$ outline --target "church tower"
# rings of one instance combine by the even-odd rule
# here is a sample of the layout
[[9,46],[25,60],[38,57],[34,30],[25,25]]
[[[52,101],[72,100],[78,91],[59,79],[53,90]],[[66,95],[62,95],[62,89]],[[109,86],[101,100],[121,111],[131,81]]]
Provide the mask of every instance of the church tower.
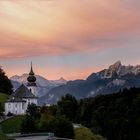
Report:
[[36,97],[37,95],[37,90],[36,79],[35,75],[33,71],[32,62],[31,63],[31,67],[28,78],[27,79],[28,82],[27,87]]

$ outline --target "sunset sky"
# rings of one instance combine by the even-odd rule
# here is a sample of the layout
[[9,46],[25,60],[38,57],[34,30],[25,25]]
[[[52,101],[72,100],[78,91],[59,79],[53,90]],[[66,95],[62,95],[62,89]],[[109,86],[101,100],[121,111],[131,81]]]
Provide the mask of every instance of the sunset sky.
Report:
[[30,68],[30,63],[32,60],[35,73],[43,76],[48,79],[56,79],[63,77],[68,80],[70,79],[85,78],[93,72],[96,72],[108,66],[118,60],[121,60],[123,64],[140,64],[140,0],[0,0],[0,64],[8,76],[17,75],[21,75],[24,73],[28,73]]

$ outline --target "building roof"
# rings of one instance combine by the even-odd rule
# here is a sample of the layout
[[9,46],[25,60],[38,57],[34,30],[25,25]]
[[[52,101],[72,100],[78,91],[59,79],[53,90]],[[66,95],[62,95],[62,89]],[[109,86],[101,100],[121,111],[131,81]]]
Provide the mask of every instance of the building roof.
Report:
[[26,98],[37,98],[26,86],[22,84],[11,96],[6,102],[27,102],[23,99]]
[[23,83],[12,95],[12,97],[17,98],[36,98],[36,97]]
[[6,101],[7,102],[27,102],[25,100],[18,98],[11,98]]

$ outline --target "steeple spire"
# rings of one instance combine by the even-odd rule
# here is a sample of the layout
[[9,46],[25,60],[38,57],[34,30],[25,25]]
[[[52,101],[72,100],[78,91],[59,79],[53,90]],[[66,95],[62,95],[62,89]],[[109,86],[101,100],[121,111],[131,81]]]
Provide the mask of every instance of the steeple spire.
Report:
[[30,86],[34,86],[32,85],[36,86],[36,82],[35,84],[36,80],[36,77],[33,75],[35,75],[33,71],[32,61],[31,63],[31,67],[28,78],[27,79],[28,83],[28,87],[30,84]]
[[32,64],[32,60],[31,62],[31,67],[29,75],[34,75]]

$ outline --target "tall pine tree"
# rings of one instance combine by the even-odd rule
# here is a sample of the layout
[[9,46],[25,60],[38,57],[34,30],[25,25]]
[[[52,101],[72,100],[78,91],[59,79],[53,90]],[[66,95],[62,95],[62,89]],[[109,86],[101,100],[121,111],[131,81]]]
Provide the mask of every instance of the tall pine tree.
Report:
[[10,95],[12,93],[12,89],[13,87],[10,80],[8,78],[2,68],[0,66],[0,92]]

